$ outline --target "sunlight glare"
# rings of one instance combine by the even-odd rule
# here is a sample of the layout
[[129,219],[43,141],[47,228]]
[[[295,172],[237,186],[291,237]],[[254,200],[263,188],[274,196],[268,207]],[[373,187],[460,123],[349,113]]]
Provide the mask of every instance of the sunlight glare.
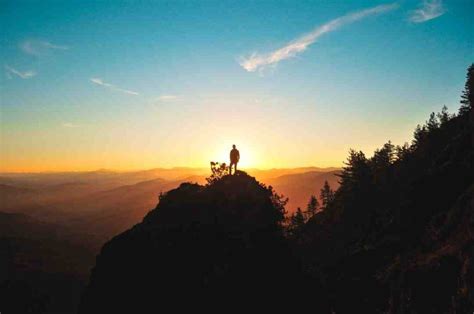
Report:
[[[251,168],[258,167],[259,164],[258,153],[253,146],[243,142],[235,141],[236,148],[239,150],[241,157],[238,166],[240,169],[247,168]],[[230,159],[229,155],[232,148],[232,143],[229,141],[225,141],[226,144],[218,148],[212,155],[214,159],[211,161],[224,162],[229,165]]]

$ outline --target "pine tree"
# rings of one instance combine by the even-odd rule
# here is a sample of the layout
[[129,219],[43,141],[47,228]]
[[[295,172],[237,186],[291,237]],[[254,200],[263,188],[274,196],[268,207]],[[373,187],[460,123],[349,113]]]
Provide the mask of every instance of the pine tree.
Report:
[[437,117],[440,123],[440,126],[442,126],[446,124],[452,117],[453,116],[449,114],[448,110],[449,109],[445,106],[444,105],[441,112],[437,114]]
[[408,143],[405,142],[403,145],[397,145],[395,149],[395,152],[396,160],[400,161],[405,159],[411,151],[411,149]]
[[365,155],[362,151],[356,151],[352,149],[349,152],[349,156],[342,170],[341,174],[337,175],[341,178],[340,184],[341,183],[340,187],[344,189],[352,189],[354,184],[362,181],[366,182],[369,178],[370,171],[367,159]]
[[329,184],[326,180],[322,189],[321,188],[320,198],[322,202],[322,206],[321,208],[322,210],[326,209],[328,205],[334,198],[334,192],[331,188]]
[[306,211],[304,213],[306,220],[310,219],[310,218],[316,214],[319,208],[319,203],[316,197],[317,196],[311,195],[310,199],[307,205]]
[[413,136],[414,138],[413,140],[414,148],[420,147],[425,140],[427,136],[428,132],[427,128],[425,125],[421,126],[422,125],[417,125],[414,132]]
[[461,104],[462,104],[459,110],[459,113],[462,114],[469,112],[473,108],[474,104],[474,93],[473,95],[474,87],[474,64],[471,64],[468,69],[467,72],[466,79],[465,88],[461,96]]
[[428,132],[432,132],[434,130],[438,129],[440,125],[439,121],[438,121],[437,117],[433,111],[430,115],[430,117],[426,124],[428,131]]
[[466,79],[465,88],[461,96],[461,106],[459,110],[459,115],[469,114],[469,119],[470,123],[468,132],[471,132],[471,145],[474,145],[474,63],[469,66],[467,72]]
[[289,221],[288,230],[291,235],[296,235],[300,229],[305,223],[305,219],[304,214],[301,209],[301,208],[298,207],[295,213],[293,213],[290,217]]

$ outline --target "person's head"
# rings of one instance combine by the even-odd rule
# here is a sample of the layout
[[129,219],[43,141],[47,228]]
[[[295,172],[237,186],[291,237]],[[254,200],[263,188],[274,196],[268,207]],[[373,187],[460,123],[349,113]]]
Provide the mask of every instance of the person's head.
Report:
[[236,145],[234,144],[232,146],[234,150],[236,147]]

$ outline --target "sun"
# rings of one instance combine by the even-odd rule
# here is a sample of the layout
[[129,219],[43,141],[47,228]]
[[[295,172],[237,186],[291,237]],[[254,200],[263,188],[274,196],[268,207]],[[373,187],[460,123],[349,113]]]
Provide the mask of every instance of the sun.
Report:
[[[240,160],[238,164],[238,168],[242,169],[247,168],[253,168],[258,167],[259,161],[258,154],[255,147],[244,142],[240,143],[236,141],[235,144],[240,153]],[[215,160],[212,161],[223,162],[229,165],[230,159],[229,153],[232,148],[233,143],[223,145],[217,149],[215,151],[213,155]]]

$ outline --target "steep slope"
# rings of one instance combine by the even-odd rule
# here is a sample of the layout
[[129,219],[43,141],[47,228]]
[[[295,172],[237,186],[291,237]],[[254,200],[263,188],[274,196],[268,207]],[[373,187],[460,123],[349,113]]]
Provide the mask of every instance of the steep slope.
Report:
[[280,223],[283,218],[281,208],[270,190],[261,185],[253,178],[241,172],[233,176],[226,176],[211,185],[184,184],[162,197],[157,207],[144,218],[143,222],[116,237],[103,247],[91,275],[90,283],[83,296],[79,313],[89,313],[125,311],[145,313],[163,310],[170,306],[177,310],[190,306],[196,311],[200,309],[223,311],[264,307],[268,309],[278,309],[282,304],[274,301],[302,293],[295,284],[303,282],[301,275],[283,236]]
[[474,123],[469,120],[469,112],[462,112],[453,118],[444,111],[437,117],[433,114],[425,126],[417,128],[413,145],[395,148],[389,142],[375,152],[374,157],[368,158],[361,152],[351,151],[347,164],[341,173],[341,185],[332,201],[324,212],[317,214],[303,226],[295,240],[307,269],[318,269],[315,275],[323,273],[326,279],[326,290],[333,301],[332,308],[337,313],[363,312],[378,313],[471,313],[474,309],[474,282],[473,278],[474,258],[474,149],[471,140]]
[[395,313],[399,312],[428,311],[435,312],[468,313],[473,311],[474,303],[474,183],[468,189],[438,221],[432,224],[422,246],[397,260],[390,266],[382,279],[387,282],[392,282],[390,301],[390,312]]

